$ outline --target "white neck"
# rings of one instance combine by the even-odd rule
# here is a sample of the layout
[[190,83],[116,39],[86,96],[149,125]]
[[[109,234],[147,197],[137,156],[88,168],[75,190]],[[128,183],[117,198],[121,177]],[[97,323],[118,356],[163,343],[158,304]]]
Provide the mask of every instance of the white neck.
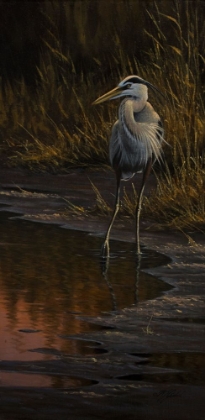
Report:
[[123,126],[127,126],[132,133],[136,133],[136,125],[138,125],[134,117],[134,113],[138,113],[142,111],[142,110],[145,106],[147,102],[147,99],[140,97],[142,98],[130,99],[125,99],[121,104],[119,108],[119,119],[123,124],[123,120],[124,122]]

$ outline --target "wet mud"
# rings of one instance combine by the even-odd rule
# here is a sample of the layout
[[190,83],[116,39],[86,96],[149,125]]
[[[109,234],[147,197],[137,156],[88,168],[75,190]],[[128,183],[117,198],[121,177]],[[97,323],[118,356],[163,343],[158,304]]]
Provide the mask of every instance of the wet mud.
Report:
[[[76,318],[93,326],[90,331],[64,339],[83,340],[89,350],[83,356],[72,354],[53,352],[47,360],[18,361],[0,361],[0,371],[9,385],[0,387],[0,420],[20,420],[75,419],[133,419],[200,420],[204,418],[205,406],[205,244],[204,234],[190,232],[191,242],[181,233],[148,230],[147,221],[141,220],[141,241],[144,246],[166,255],[170,259],[166,265],[141,269],[167,282],[172,288],[159,297],[138,303],[130,307],[94,317],[82,317],[76,313]],[[104,198],[112,203],[115,187],[112,171],[90,170],[76,170],[64,175],[32,174],[23,170],[0,170],[1,183],[0,202],[2,208],[17,213],[26,219],[46,223],[54,223],[67,229],[76,229],[94,235],[103,236],[107,225],[107,218],[91,213],[74,215],[66,213],[66,199],[79,206],[92,207],[95,202],[95,195],[91,187],[90,181],[94,182]],[[119,217],[112,232],[112,239],[127,242],[134,242],[134,222]],[[25,379],[22,386],[9,382],[9,372],[20,372]],[[34,381],[28,385],[26,378],[27,373],[42,381],[41,385]],[[51,351],[40,347],[35,352],[39,354]],[[156,185],[151,178],[151,189]],[[131,191],[132,186],[127,184],[126,188]],[[33,331],[24,331],[26,335]]]

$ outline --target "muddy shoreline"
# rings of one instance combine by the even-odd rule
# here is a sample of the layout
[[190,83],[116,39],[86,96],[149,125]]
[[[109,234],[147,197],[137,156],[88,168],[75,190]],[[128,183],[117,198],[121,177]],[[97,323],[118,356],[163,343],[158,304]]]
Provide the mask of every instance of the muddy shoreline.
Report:
[[[145,419],[149,420],[161,418],[180,420],[203,419],[205,410],[205,364],[204,359],[205,339],[205,238],[203,234],[190,233],[191,242],[183,235],[179,233],[156,232],[152,229],[147,230],[147,222],[142,220],[141,229],[141,241],[147,247],[169,256],[172,260],[168,265],[145,270],[174,286],[172,290],[157,299],[140,303],[136,306],[94,318],[84,320],[101,326],[100,331],[83,334],[80,338],[96,342],[104,352],[94,356],[78,356],[61,355],[56,362],[12,362],[0,361],[1,371],[18,370],[25,372],[43,372],[59,374],[88,379],[92,385],[75,388],[61,389],[10,387],[0,387],[0,420],[41,419],[99,419]],[[1,186],[0,197],[1,210],[11,211],[26,219],[46,223],[53,223],[68,229],[76,229],[96,235],[103,236],[107,223],[107,217],[100,217],[92,213],[72,215],[66,213],[66,200],[76,205],[89,207],[95,204],[95,194],[89,182],[93,182],[107,201],[112,203],[115,188],[113,173],[108,170],[72,170],[66,175],[34,174],[24,170],[12,169],[0,169]],[[120,217],[116,222],[112,235],[113,239],[134,242],[134,222]],[[163,366],[156,362],[157,356],[163,353],[167,356]],[[155,187],[154,179],[151,179],[149,189]],[[126,184],[126,189],[131,192],[132,188],[131,184]]]

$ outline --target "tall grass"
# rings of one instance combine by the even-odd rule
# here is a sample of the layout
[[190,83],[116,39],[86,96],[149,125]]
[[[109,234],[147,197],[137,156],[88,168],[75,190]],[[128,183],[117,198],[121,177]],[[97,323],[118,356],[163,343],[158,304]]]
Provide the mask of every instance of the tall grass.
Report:
[[[165,138],[169,145],[164,148],[164,163],[157,175],[157,188],[150,197],[144,200],[144,213],[156,226],[190,230],[194,228],[205,230],[205,101],[205,87],[202,82],[202,74],[205,64],[204,48],[205,30],[205,22],[201,28],[198,24],[199,20],[197,4],[186,2],[183,19],[183,28],[182,24],[182,6],[180,1],[174,1],[174,13],[170,15],[160,13],[156,3],[156,14],[149,14],[152,25],[152,32],[145,31],[145,35],[149,37],[152,46],[147,53],[147,66],[140,65],[135,59],[131,61],[128,57],[124,57],[123,62],[129,65],[129,73],[139,73],[145,79],[150,81],[162,91],[167,93],[167,101],[162,104],[154,97],[150,95],[150,99],[158,110],[164,121],[165,127]],[[135,190],[130,198],[125,192],[125,207],[128,214],[134,214],[137,194]],[[168,38],[159,25],[165,22],[172,28],[172,43]]]
[[[175,0],[170,14],[162,13],[157,4],[145,12],[149,23],[143,33],[147,49],[141,53],[142,58],[141,62],[124,48],[120,32],[115,29],[115,42],[118,49],[107,57],[108,73],[104,76],[102,70],[98,80],[93,72],[77,70],[70,54],[62,48],[54,20],[49,23],[49,28],[44,38],[44,49],[37,69],[38,77],[37,89],[32,93],[25,83],[24,79],[12,84],[7,83],[0,95],[1,110],[0,119],[0,151],[7,155],[7,165],[22,165],[32,169],[57,171],[64,170],[70,165],[108,164],[108,143],[111,127],[116,117],[116,103],[101,107],[92,107],[91,104],[96,97],[115,85],[120,79],[130,73],[137,74],[159,87],[162,92],[166,94],[168,100],[164,101],[150,94],[150,100],[164,120],[166,139],[170,146],[165,146],[165,159],[166,163],[158,174],[158,187],[151,197],[145,200],[143,210],[146,216],[167,226],[180,228],[202,226],[204,222],[205,151],[205,89],[202,82],[202,73],[205,63],[204,49],[205,25],[199,15],[199,2],[182,2]],[[126,208],[131,214],[136,198],[135,193]],[[99,58],[96,58],[96,70],[100,65]]]
[[[163,111],[166,128],[166,138],[171,147],[170,151],[166,149],[167,164],[165,168],[165,173],[159,176],[158,189],[146,203],[146,213],[163,225],[180,229],[205,228],[205,118],[205,89],[201,77],[201,72],[205,64],[204,47],[205,25],[198,27],[199,18],[197,4],[186,2],[185,15],[183,19],[184,25],[182,29],[180,2],[175,1],[175,16],[162,15],[157,9],[158,21],[155,16],[150,16],[158,34],[156,38],[152,34],[148,34],[153,43],[153,53],[157,67],[154,72],[160,82],[160,88],[166,91],[171,103],[166,104]],[[159,31],[158,24],[160,18],[165,20],[172,25],[175,44],[167,44],[166,36]]]

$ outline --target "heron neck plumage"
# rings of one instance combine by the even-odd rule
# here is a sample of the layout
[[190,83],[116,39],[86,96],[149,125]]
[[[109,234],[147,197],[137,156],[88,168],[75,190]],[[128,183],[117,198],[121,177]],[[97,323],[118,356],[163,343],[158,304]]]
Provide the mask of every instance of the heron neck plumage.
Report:
[[136,131],[136,125],[138,124],[135,119],[134,114],[136,113],[140,113],[144,108],[147,102],[147,98],[143,97],[141,97],[136,99],[134,98],[132,99],[128,98],[123,101],[122,102],[119,111],[119,116],[121,121],[127,126],[129,130],[133,133]]

